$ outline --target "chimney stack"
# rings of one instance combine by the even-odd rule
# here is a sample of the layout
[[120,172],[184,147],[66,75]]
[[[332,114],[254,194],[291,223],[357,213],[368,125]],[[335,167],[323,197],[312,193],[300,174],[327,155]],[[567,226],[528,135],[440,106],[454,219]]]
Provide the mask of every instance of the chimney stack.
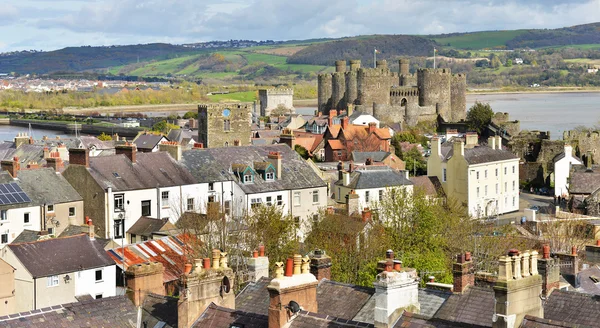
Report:
[[474,278],[473,263],[471,259],[470,253],[466,254],[458,254],[456,257],[456,261],[453,265],[453,293],[464,293],[469,287],[474,285]]
[[478,143],[478,134],[475,132],[468,132],[465,134],[465,138],[466,142],[465,148],[474,148]]
[[64,164],[63,161],[58,152],[51,152],[48,158],[46,158],[46,167],[50,167],[54,169],[56,171],[54,172],[59,172],[64,168]]
[[419,279],[416,270],[412,268],[400,268],[400,271],[393,270],[393,266],[394,260],[388,258],[386,262],[388,268],[384,271],[379,273],[374,283],[375,293],[374,325],[377,328],[391,328],[405,310],[410,312],[417,313],[420,311],[420,304],[418,298],[418,291]]
[[[351,190],[346,196],[346,207],[347,215],[352,216],[350,215],[358,214],[360,210],[359,203],[360,203],[359,199],[359,195],[353,190]],[[344,174],[348,175],[350,174],[346,173]]]
[[496,146],[497,151],[498,150],[502,150],[502,137],[498,135],[495,136],[496,140],[495,142]]
[[137,150],[135,144],[134,144],[127,142],[124,144],[118,145],[115,147],[116,155],[118,155],[123,154],[129,158],[132,164],[136,162],[136,154]]
[[328,121],[329,128],[330,127],[333,125],[333,120],[337,115],[337,110],[333,109],[332,108],[329,112]]
[[464,151],[465,145],[460,141],[455,141],[453,144],[453,156],[459,156],[464,157]]
[[148,263],[131,265],[127,269],[125,273],[126,278],[127,294],[136,307],[142,305],[146,296],[150,293],[161,295],[165,295],[165,289],[163,283],[163,273],[164,269],[162,264],[158,262],[150,262]]
[[283,171],[282,164],[282,156],[280,152],[275,151],[271,151],[268,155],[268,162],[269,162],[275,167],[277,180],[280,180],[282,177],[282,169]]
[[347,128],[349,125],[349,118],[350,117],[347,116],[343,117],[343,118],[341,122],[342,129],[347,129]]
[[178,142],[174,141],[163,141],[163,142],[159,144],[159,151],[164,151],[170,154],[170,155],[174,160],[178,162],[181,161],[182,155],[182,148],[180,144]]
[[560,267],[560,273],[569,283],[577,288],[579,287],[579,282],[577,278],[579,271],[579,259],[577,255],[577,250],[574,245],[571,249],[571,253],[557,253],[557,255]]
[[490,147],[492,149],[496,149],[496,142],[495,144],[496,139],[495,136],[490,136],[488,139],[488,147]]
[[69,164],[84,165],[84,166],[89,168],[89,150],[86,148],[80,149],[82,148],[70,148],[69,151]]
[[280,136],[280,143],[286,144],[287,145],[292,149],[294,149],[295,145],[295,135],[294,135],[292,130],[288,128],[284,128],[281,135]]
[[548,297],[554,289],[559,289],[560,273],[560,269],[558,265],[558,260],[550,257],[550,245],[543,245],[543,257],[537,260],[537,266],[539,274],[542,278],[542,294],[544,297]]
[[88,226],[88,234],[90,239],[95,239],[95,232],[93,222],[87,215],[85,218],[85,219]]
[[250,278],[253,282],[257,282],[259,280],[263,277],[269,277],[269,259],[265,256],[264,251],[264,246],[259,246],[259,251],[255,251],[256,253],[256,257],[252,257],[248,258],[248,270],[250,274]]
[[369,207],[365,207],[362,212],[362,221],[365,223],[371,221],[372,217],[372,213]]
[[203,148],[203,143],[194,142],[193,147],[193,149],[203,149],[204,147]]
[[595,244],[593,245],[586,245],[585,250],[586,256],[586,260],[591,263],[594,264],[600,264],[600,240],[597,240]]
[[327,256],[324,250],[314,250],[310,256],[310,272],[315,276],[318,281],[324,279],[331,280],[331,268],[332,264],[331,257]]
[[368,133],[371,134],[375,132],[377,128],[375,122],[371,122],[369,123],[368,124]]
[[30,137],[25,133],[18,133],[16,137],[14,138],[15,148],[17,149],[24,144],[30,144]]
[[2,160],[0,163],[0,167],[3,171],[7,171],[13,178],[16,178],[19,170],[20,170],[20,165],[19,158],[15,156],[12,160]]
[[344,169],[343,162],[341,161],[339,161],[337,166],[338,174],[338,180],[342,180],[343,178],[343,167]]
[[592,166],[592,153],[591,151],[587,151],[585,159],[586,165],[586,171],[593,171]]

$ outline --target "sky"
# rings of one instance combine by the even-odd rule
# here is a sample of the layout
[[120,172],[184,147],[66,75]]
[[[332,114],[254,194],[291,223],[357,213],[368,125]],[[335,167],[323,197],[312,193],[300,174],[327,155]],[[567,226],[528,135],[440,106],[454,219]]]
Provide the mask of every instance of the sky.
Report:
[[428,34],[528,28],[555,28],[595,22],[600,22],[600,0],[434,0],[204,0],[0,0],[0,52],[20,50],[54,50],[69,46],[142,44],[160,42],[177,44],[229,39],[272,40],[291,40],[376,34]]

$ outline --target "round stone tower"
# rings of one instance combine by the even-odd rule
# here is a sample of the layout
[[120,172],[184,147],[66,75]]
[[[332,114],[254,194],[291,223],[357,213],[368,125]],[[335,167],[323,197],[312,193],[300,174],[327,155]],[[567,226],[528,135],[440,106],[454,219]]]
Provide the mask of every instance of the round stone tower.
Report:
[[424,107],[427,106],[435,106],[436,112],[446,121],[451,121],[451,97],[450,93],[451,77],[450,69],[432,69],[427,68],[417,70],[417,85],[419,92],[419,105]]
[[323,73],[318,75],[318,108],[321,113],[328,113],[331,106],[332,86],[332,75],[328,73]]
[[361,60],[350,60],[350,70],[353,71],[357,71],[361,66]]
[[404,59],[404,58],[399,60],[399,71],[400,75],[409,75],[409,71],[410,61],[409,59]]
[[452,76],[451,85],[451,118],[453,122],[458,122],[458,121],[466,119],[466,74],[456,74]]
[[345,104],[355,104],[358,97],[358,72],[357,74],[358,69],[351,69],[351,71],[345,73],[345,83],[346,89],[345,100]]
[[[331,96],[332,101],[330,109],[342,109],[346,107],[344,101],[343,102],[346,89],[345,82],[345,75],[348,74],[344,71],[341,72],[336,72],[332,74],[332,98]],[[344,69],[345,71],[345,61],[344,63]],[[336,70],[338,67],[336,64]]]
[[376,63],[376,68],[381,69],[387,69],[387,61],[385,60],[377,60]]
[[344,60],[337,60],[336,62],[335,60],[336,72],[340,73],[346,71],[346,61]]

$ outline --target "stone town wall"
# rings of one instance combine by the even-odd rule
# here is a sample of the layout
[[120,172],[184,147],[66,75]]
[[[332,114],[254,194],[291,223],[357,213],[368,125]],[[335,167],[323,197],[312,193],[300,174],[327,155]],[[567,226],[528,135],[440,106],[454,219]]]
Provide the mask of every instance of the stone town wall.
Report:
[[293,96],[294,92],[293,89],[259,89],[260,112],[260,116],[269,116],[272,110],[276,109],[278,106],[282,105],[289,109],[294,113],[293,100]]

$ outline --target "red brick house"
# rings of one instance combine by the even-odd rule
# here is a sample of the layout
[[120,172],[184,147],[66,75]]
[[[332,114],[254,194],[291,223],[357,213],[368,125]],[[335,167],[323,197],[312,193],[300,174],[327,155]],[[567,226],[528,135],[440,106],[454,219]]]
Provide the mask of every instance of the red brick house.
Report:
[[390,142],[391,136],[388,128],[377,128],[375,123],[371,123],[367,126],[359,125],[353,125],[349,124],[349,118],[345,117],[340,124],[332,125],[328,126],[324,134],[325,148],[325,161],[329,162],[350,160],[352,151],[390,151]]

